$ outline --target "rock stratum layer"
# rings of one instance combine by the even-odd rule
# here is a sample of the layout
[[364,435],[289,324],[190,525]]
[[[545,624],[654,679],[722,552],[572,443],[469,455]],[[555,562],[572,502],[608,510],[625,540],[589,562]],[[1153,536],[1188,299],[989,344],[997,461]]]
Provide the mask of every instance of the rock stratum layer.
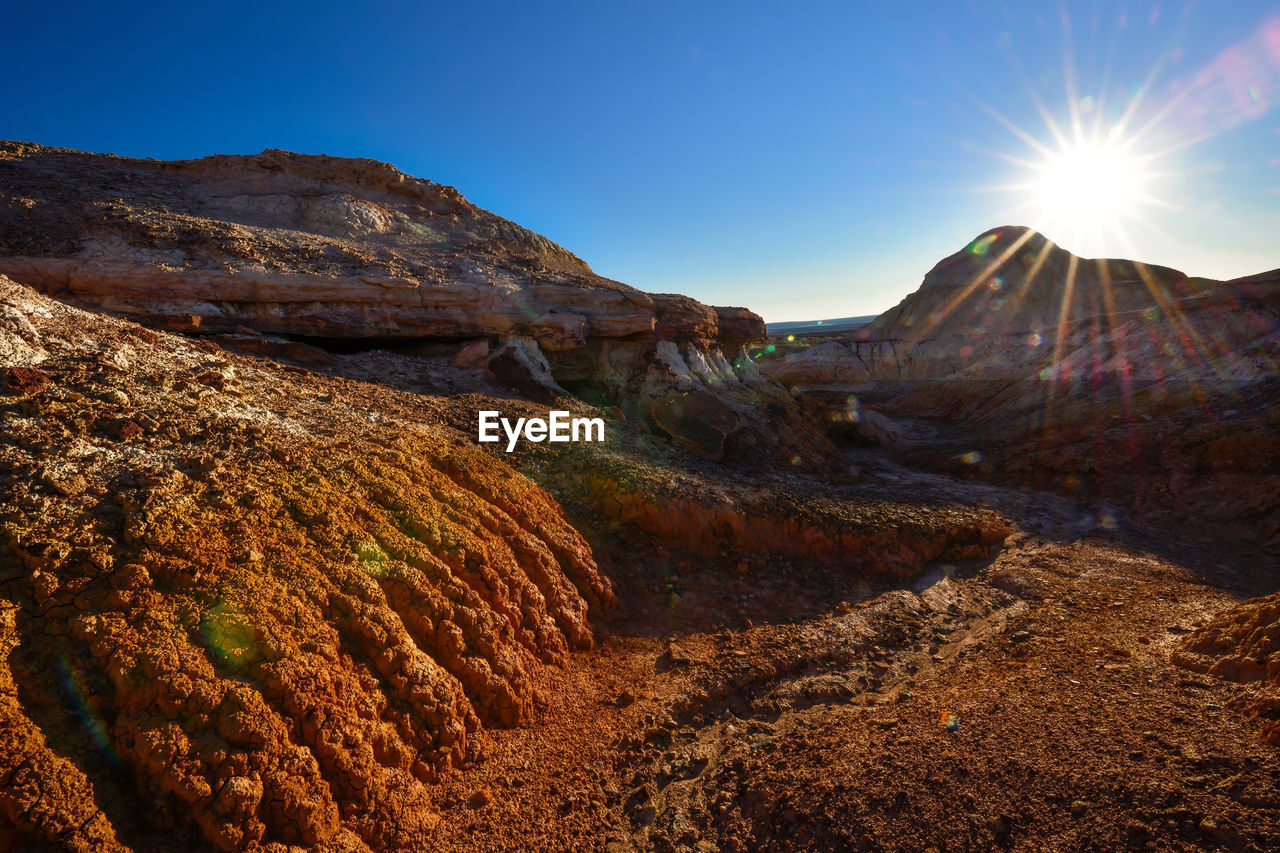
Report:
[[[124,158],[0,141],[0,274],[76,305],[128,317],[152,328],[196,335],[237,336],[237,346],[279,350],[288,344],[259,336],[287,336],[346,351],[362,348],[452,343],[460,359],[527,397],[546,402],[572,391],[591,401],[611,403],[675,441],[718,460],[735,432],[748,439],[766,401],[787,397],[781,389],[740,388],[744,344],[765,337],[763,320],[747,309],[711,307],[677,294],[649,294],[597,275],[579,258],[545,238],[470,203],[455,189],[405,175],[387,163],[271,150],[255,156],[217,156],[173,162]],[[774,438],[809,429],[795,418],[785,418]],[[745,380],[771,384],[748,370]]]
[[392,428],[307,375],[71,308],[0,277],[0,638],[5,652],[0,674],[0,836],[55,850],[152,849],[153,830],[188,847],[347,850],[427,848],[437,814],[427,784],[472,756],[480,725],[511,726],[531,715],[540,667],[592,642],[587,608],[607,609],[614,598],[586,543],[544,491],[441,427]]
[[[1226,282],[1191,278],[1171,269],[1129,261],[1080,259],[1030,229],[1007,227],[985,232],[963,250],[937,264],[917,291],[866,327],[762,365],[774,379],[825,398],[828,416],[857,418],[868,401],[892,417],[947,422],[946,433],[913,444],[908,459],[955,474],[987,476],[1023,485],[1071,492],[1133,510],[1150,519],[1212,529],[1218,534],[1280,545],[1280,327],[1280,270]],[[829,405],[833,390],[848,395]]]
[[526,335],[548,353],[578,350],[595,340],[643,337],[724,346],[729,352],[765,335],[761,318],[742,308],[711,308],[686,297],[646,293],[594,274],[585,262],[552,241],[469,203],[456,189],[412,177],[377,161],[267,150],[256,156],[219,156],[172,162],[124,158],[0,141],[0,272],[33,287],[177,331],[225,332],[246,326],[262,333],[349,339],[469,338]]

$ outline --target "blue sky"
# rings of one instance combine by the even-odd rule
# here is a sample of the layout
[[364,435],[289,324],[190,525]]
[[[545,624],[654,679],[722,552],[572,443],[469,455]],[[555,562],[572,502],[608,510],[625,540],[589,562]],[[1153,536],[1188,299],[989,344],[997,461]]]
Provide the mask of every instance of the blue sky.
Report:
[[[932,264],[992,225],[1029,223],[1081,255],[1125,255],[1216,278],[1280,267],[1280,7],[1274,2],[925,3],[597,2],[171,4],[13,4],[7,11],[0,56],[6,81],[0,112],[0,137],[127,155],[175,158],[279,148],[381,159],[419,176],[455,185],[471,200],[549,236],[583,257],[597,272],[651,291],[687,293],[709,303],[747,305],[774,321],[876,313],[913,291]],[[1076,202],[1065,213],[1045,200],[1043,164],[1060,152],[1044,116],[1059,126],[1069,149],[1110,131],[1125,143],[1122,170],[1141,169],[1141,197],[1101,224]],[[1109,180],[1088,191],[1108,195]]]

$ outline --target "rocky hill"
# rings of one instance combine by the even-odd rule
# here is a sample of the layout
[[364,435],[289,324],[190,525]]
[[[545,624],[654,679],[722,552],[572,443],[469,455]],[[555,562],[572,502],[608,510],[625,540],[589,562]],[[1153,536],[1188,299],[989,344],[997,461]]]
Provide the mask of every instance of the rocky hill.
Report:
[[743,308],[710,308],[684,296],[646,293],[594,274],[584,261],[547,239],[468,202],[456,189],[412,177],[377,161],[269,150],[254,156],[217,156],[174,162],[133,159],[0,141],[0,272],[40,289],[172,331],[233,332],[244,326],[262,333],[375,342],[425,338],[459,340],[527,336],[566,363],[592,357],[604,341],[663,340],[720,348],[732,358],[742,343],[765,336],[761,319]]
[[1072,493],[1130,509],[1152,520],[1167,520],[1280,546],[1280,412],[1274,404],[1280,384],[1280,270],[1226,282],[1190,278],[1174,270],[1123,260],[1080,259],[1028,228],[1000,228],[986,232],[932,269],[918,290],[864,328],[761,365],[769,376],[812,395],[836,422],[877,412],[906,422],[919,418],[948,426],[939,434],[909,442],[915,462],[962,476],[980,476]]
[[[447,351],[525,394],[546,401],[571,390],[594,402],[606,402],[716,459],[736,442],[752,457],[804,458],[806,468],[822,467],[822,436],[789,414],[787,394],[739,388],[742,344],[765,337],[764,322],[745,308],[712,308],[683,295],[646,293],[594,274],[583,261],[549,240],[468,202],[456,189],[412,177],[378,161],[267,151],[255,156],[216,156],[177,162],[133,159],[0,141],[0,274],[84,307],[129,317],[152,328],[218,338],[225,345],[305,359],[298,342],[340,351],[409,346]],[[754,440],[761,431],[785,445],[776,454]]]
[[895,380],[1067,380],[1120,377],[1147,384],[1170,378],[1186,381],[1257,381],[1275,373],[1280,295],[1280,270],[1225,282],[1188,277],[1176,270],[1127,260],[1079,258],[1029,228],[1003,227],[985,232],[957,253],[936,264],[913,294],[859,330],[768,364],[768,373],[781,381],[809,386]]

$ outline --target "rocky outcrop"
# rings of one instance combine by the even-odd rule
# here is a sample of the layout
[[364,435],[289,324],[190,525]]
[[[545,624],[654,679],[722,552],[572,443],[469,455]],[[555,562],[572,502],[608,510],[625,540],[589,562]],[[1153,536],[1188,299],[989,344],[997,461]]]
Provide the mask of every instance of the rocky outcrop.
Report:
[[342,390],[346,385],[70,308],[0,277],[0,688],[0,827],[7,842],[74,850],[150,849],[150,826],[189,846],[228,850],[279,844],[329,850],[429,849],[437,814],[428,786],[442,773],[475,757],[480,726],[511,726],[531,716],[543,667],[593,642],[587,612],[607,610],[614,599],[586,543],[544,491],[452,432],[420,422],[392,423]]
[[837,501],[829,491],[820,500],[810,495],[758,488],[746,489],[718,500],[708,495],[676,496],[629,488],[616,480],[592,471],[581,479],[589,503],[605,520],[637,526],[670,546],[707,555],[738,554],[758,562],[774,555],[787,555],[836,566],[862,574],[913,574],[937,560],[955,561],[988,557],[1013,529],[1006,518],[987,508],[948,506],[936,512],[921,512],[918,507],[893,501],[861,499],[849,496]]
[[937,263],[924,279],[919,289],[856,333],[859,340],[900,340],[914,342],[953,336],[981,338],[1005,330],[1013,332],[1052,329],[1063,323],[1120,315],[1203,294],[1214,282],[1190,278],[1173,269],[1126,260],[1079,258],[1030,228],[1004,225],[981,234],[961,250]]
[[[405,175],[389,165],[367,160],[266,151],[256,156],[219,156],[176,162],[129,159],[10,142],[0,144],[0,273],[68,302],[129,317],[153,328],[225,340],[238,350],[282,355],[292,348],[310,365],[323,365],[323,353],[296,348],[312,344],[337,349],[448,341],[457,346],[462,366],[482,368],[490,378],[542,403],[573,390],[591,401],[615,404],[681,442],[687,437],[683,419],[667,415],[690,405],[676,400],[699,387],[725,414],[721,440],[756,423],[749,412],[765,404],[735,385],[730,359],[766,334],[761,318],[746,309],[711,307],[677,294],[649,294],[594,274],[584,262],[553,242],[467,202],[455,189]],[[672,352],[695,369],[688,380],[665,388]],[[691,443],[714,458],[724,454],[724,440]]]
[[826,341],[774,360],[765,362],[764,369],[769,376],[779,382],[793,386],[815,387],[850,384],[868,379],[872,365],[864,360],[862,348],[856,344],[849,344],[842,341]]
[[376,161],[270,150],[254,156],[218,156],[175,162],[130,159],[10,142],[0,144],[0,272],[41,290],[124,315],[154,327],[191,332],[228,332],[241,325],[265,333],[349,339],[457,338],[531,336],[546,353],[582,349],[590,340],[645,336],[731,349],[765,336],[762,320],[744,309],[713,309],[686,297],[648,294],[594,274],[585,262],[549,240],[468,202],[456,189],[412,177]]
[[1005,227],[986,232],[961,251],[937,264],[915,293],[859,330],[765,363],[765,371],[780,381],[800,385],[849,384],[869,380],[1065,380],[1123,374],[1128,381],[1154,382],[1173,376],[1190,380],[1222,379],[1254,382],[1275,369],[1270,358],[1280,333],[1276,320],[1280,271],[1224,282],[1190,278],[1174,270],[1126,260],[1078,258],[1030,229]]
[[1264,742],[1280,747],[1280,592],[1245,602],[1224,612],[1188,636],[1174,653],[1173,661],[1195,671],[1238,682],[1260,684],[1264,694],[1248,703],[1248,712],[1267,721],[1263,734]]

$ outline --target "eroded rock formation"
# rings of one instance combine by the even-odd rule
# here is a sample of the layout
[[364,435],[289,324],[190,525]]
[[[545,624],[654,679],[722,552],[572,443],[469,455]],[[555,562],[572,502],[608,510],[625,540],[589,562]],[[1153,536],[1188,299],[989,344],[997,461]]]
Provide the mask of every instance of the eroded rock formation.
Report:
[[1234,681],[1259,684],[1264,691],[1262,696],[1248,703],[1247,711],[1268,721],[1263,733],[1264,740],[1271,745],[1280,745],[1280,592],[1248,601],[1227,610],[1187,637],[1175,652],[1173,658],[1175,662],[1190,669]]
[[217,156],[174,162],[130,159],[9,142],[0,144],[0,271],[37,288],[173,330],[217,333],[245,326],[264,333],[343,339],[466,338],[528,334],[548,353],[580,349],[590,340],[645,336],[735,348],[765,334],[759,317],[744,309],[708,307],[686,297],[648,294],[594,274],[584,261],[543,237],[471,204],[454,188],[414,178],[376,161],[269,150],[255,156]]
[[613,596],[584,541],[540,488],[444,429],[391,427],[307,376],[119,321],[85,314],[0,277],[0,608],[4,666],[0,667],[0,823],[29,840],[76,851],[136,848],[149,830],[145,815],[167,831],[228,851],[259,843],[342,850],[422,849],[438,817],[426,785],[472,755],[479,725],[512,726],[531,715],[540,667],[592,642],[587,608],[608,609]]
[[[683,295],[648,294],[598,275],[565,248],[468,202],[454,188],[411,177],[379,162],[269,150],[255,156],[219,156],[176,162],[129,159],[11,142],[0,144],[0,272],[46,293],[135,319],[149,327],[198,335],[233,335],[237,346],[259,352],[297,344],[253,336],[284,336],[337,347],[386,346],[424,340],[454,342],[459,350],[491,352],[487,374],[545,402],[569,388],[593,402],[608,401],[716,458],[723,455],[725,437],[761,424],[745,395],[733,393],[743,345],[766,335],[761,318],[744,308],[709,307]],[[683,398],[694,391],[711,396],[726,414],[726,426],[709,436],[691,440],[681,418],[665,416],[693,405]]]

